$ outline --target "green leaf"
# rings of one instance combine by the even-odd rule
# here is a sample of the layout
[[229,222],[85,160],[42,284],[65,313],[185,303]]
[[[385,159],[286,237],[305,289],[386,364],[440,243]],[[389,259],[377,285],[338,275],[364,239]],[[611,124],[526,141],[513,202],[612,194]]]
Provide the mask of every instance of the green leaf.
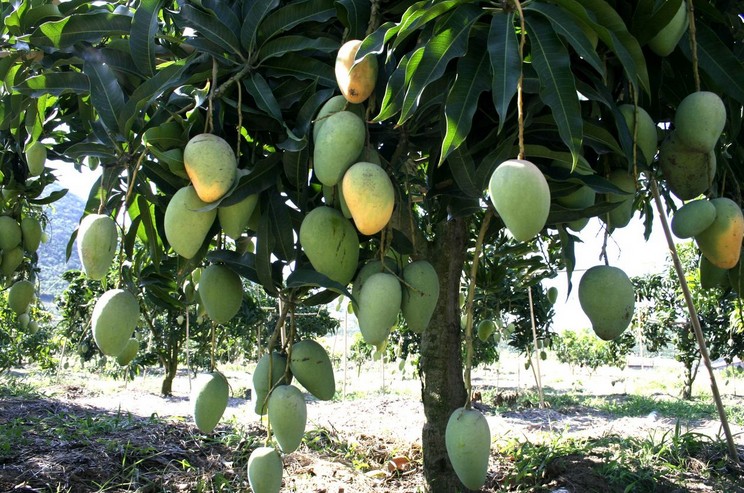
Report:
[[83,41],[92,43],[99,42],[102,38],[129,34],[132,18],[127,15],[97,12],[88,14],[76,14],[57,21],[46,22],[37,28],[28,38],[31,45],[61,48],[66,48]]
[[155,70],[155,37],[158,30],[158,16],[161,4],[161,0],[141,0],[133,16],[129,40],[130,50],[134,63],[138,69],[143,75],[152,76]]
[[113,133],[118,133],[120,128],[118,119],[121,114],[125,101],[123,91],[114,73],[108,65],[101,64],[94,60],[84,62],[83,71],[88,77],[90,81],[90,85],[91,101],[102,121],[109,131]]
[[430,22],[439,18],[457,6],[463,3],[463,0],[425,0],[416,3],[408,8],[401,18],[396,37],[392,47],[396,48],[411,35],[415,33],[420,28]]
[[362,59],[368,54],[372,54],[379,55],[385,50],[385,45],[398,31],[399,25],[392,22],[386,22],[363,40],[360,46],[356,56],[358,59]]
[[206,257],[209,262],[214,263],[223,263],[241,276],[257,284],[261,284],[256,269],[256,254],[250,253],[240,254],[231,250],[213,250],[208,253]]
[[250,74],[250,76],[244,79],[244,85],[249,94],[253,97],[258,108],[259,109],[277,121],[283,123],[283,117],[278,103],[275,98],[271,89],[267,82],[259,72],[255,71]]
[[482,190],[477,184],[476,167],[472,157],[468,151],[465,144],[452,150],[447,159],[451,173],[460,191],[468,197],[480,197],[483,195]]
[[314,51],[318,51],[330,53],[338,50],[339,46],[337,41],[330,38],[322,37],[313,38],[297,35],[288,35],[273,39],[262,46],[258,54],[258,60],[261,61],[274,57],[279,57],[291,52]]
[[590,64],[598,73],[604,76],[606,72],[603,62],[598,55],[591,42],[573,16],[558,6],[550,4],[537,2],[534,2],[525,7],[526,12],[533,11],[539,13],[549,20],[556,32],[573,47],[577,54]]
[[269,222],[271,235],[273,236],[273,245],[272,252],[277,258],[287,261],[292,261],[296,257],[294,242],[294,233],[291,220],[288,211],[288,205],[284,202],[288,199],[277,193],[269,194],[268,206],[262,216],[266,216]]
[[[732,53],[729,49],[708,26],[702,23],[698,23],[696,35],[698,62],[703,72],[708,75],[719,90],[744,104],[744,63]],[[679,44],[684,54],[691,60],[691,54],[689,44],[689,35],[685,34]]]
[[260,220],[257,233],[256,258],[255,267],[260,283],[268,293],[277,294],[277,283],[272,273],[271,254],[274,247],[275,240],[272,234],[272,230],[269,218],[267,214],[262,214]]
[[336,18],[336,11],[333,0],[307,0],[299,2],[294,2],[277,10],[268,15],[259,26],[258,31],[259,44],[262,44],[280,33],[285,32],[301,24],[312,22],[324,22]]
[[284,151],[282,155],[282,162],[285,176],[295,190],[302,191],[306,188],[309,177],[309,150],[307,148],[296,152]]
[[294,130],[296,135],[305,136],[309,134],[313,121],[321,106],[327,102],[333,95],[333,89],[328,89],[316,90],[314,88],[309,97],[305,100],[300,109],[297,113]]
[[36,205],[48,205],[55,202],[63,197],[68,193],[68,189],[60,189],[50,192],[47,196],[37,199],[27,199],[28,203]]
[[489,55],[484,46],[475,45],[471,47],[467,55],[459,60],[457,66],[457,76],[447,96],[444,109],[446,124],[446,131],[442,143],[439,162],[440,165],[454,149],[459,147],[464,141],[471,129],[473,116],[476,110],[481,93],[489,89],[491,85],[491,77]]
[[383,121],[390,118],[399,112],[405,95],[407,66],[410,58],[419,59],[423,54],[423,49],[420,48],[414,52],[412,56],[408,54],[404,55],[398,65],[389,78],[386,85],[383,98],[378,115],[371,121],[374,123]]
[[491,63],[492,73],[492,94],[494,105],[499,116],[498,133],[503,129],[510,103],[516,93],[521,69],[521,63],[519,55],[519,42],[515,32],[514,23],[514,13],[507,14],[497,14],[492,17],[488,37],[488,51]]
[[426,43],[422,49],[423,53],[420,58],[412,57],[407,67],[407,87],[402,106],[398,125],[402,124],[412,116],[419,104],[420,97],[428,84],[441,77],[452,59],[462,56],[467,50],[470,31],[471,27],[482,14],[482,10],[472,5],[463,5],[456,9],[439,22],[433,35]]
[[26,95],[33,97],[39,97],[45,94],[58,96],[67,93],[73,93],[82,95],[90,92],[90,83],[88,77],[81,73],[77,72],[53,72],[47,74],[30,77],[14,87],[14,90]]
[[348,30],[348,39],[363,39],[365,36],[370,17],[371,3],[369,0],[336,0],[337,17]]
[[349,299],[353,299],[350,293],[344,285],[330,279],[326,276],[314,270],[301,268],[292,272],[287,278],[286,284],[288,288],[315,287],[322,287],[341,295],[348,297]]
[[218,18],[214,15],[198,9],[189,4],[185,4],[181,6],[180,14],[181,18],[185,21],[188,26],[194,29],[208,40],[220,46],[230,53],[237,54],[241,54],[241,47],[236,35]]
[[321,85],[328,87],[337,87],[334,70],[333,67],[319,60],[293,53],[289,53],[281,57],[272,58],[261,65],[266,69],[266,74],[270,76],[288,76],[297,78],[303,80],[316,80]]
[[643,0],[638,2],[631,23],[630,30],[641,46],[645,44],[670,22],[678,10],[683,0],[667,0],[663,2],[655,9],[657,2],[653,0]]
[[244,6],[244,19],[240,35],[241,44],[246,51],[250,53],[253,52],[259,25],[266,16],[279,5],[279,0],[255,0],[242,3]]
[[250,195],[262,192],[276,183],[281,169],[279,162],[280,153],[272,153],[269,157],[260,160],[250,172],[240,178],[234,190],[217,204],[225,206],[232,205],[242,200]]
[[573,156],[573,164],[577,162],[582,147],[582,121],[579,102],[573,75],[570,65],[570,57],[565,47],[557,36],[549,23],[541,18],[526,18],[532,52],[532,63],[540,81],[539,96],[551,109],[557,125],[559,133],[563,141]]

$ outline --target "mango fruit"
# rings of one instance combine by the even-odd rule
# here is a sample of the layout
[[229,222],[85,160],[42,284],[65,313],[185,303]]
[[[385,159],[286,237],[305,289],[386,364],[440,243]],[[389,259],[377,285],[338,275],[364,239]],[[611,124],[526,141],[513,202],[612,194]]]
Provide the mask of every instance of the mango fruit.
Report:
[[257,447],[251,454],[248,461],[247,470],[250,486],[253,493],[279,493],[282,485],[283,466],[281,458],[274,448],[270,447]]
[[553,305],[557,302],[558,296],[558,290],[555,286],[551,286],[548,290],[546,295],[549,302]]
[[702,152],[690,149],[678,136],[675,130],[661,145],[659,151],[659,163],[666,183],[672,193],[682,200],[690,200],[705,192],[710,186],[715,175],[717,166],[714,151]]
[[201,432],[207,434],[212,432],[222,417],[229,401],[229,385],[225,376],[220,371],[214,371],[197,379],[192,395],[194,414],[194,420],[197,427]]
[[[741,254],[735,266],[727,270],[724,270],[726,278],[719,280],[717,278],[718,284],[714,287],[729,287],[741,298],[744,293],[744,265],[742,265],[742,257]],[[717,269],[714,265],[713,268]],[[701,258],[705,260],[705,257]]]
[[343,96],[351,103],[361,103],[368,99],[374,90],[376,84],[378,69],[377,58],[372,54],[365,56],[362,60],[355,64],[355,59],[362,41],[354,39],[344,43],[338,51],[335,63],[335,74],[337,83]]
[[427,328],[437,304],[440,289],[438,275],[432,264],[425,260],[418,260],[406,265],[403,270],[403,278],[405,282],[403,286],[401,305],[401,311],[407,325],[413,332],[420,333]]
[[646,164],[651,164],[657,151],[657,126],[646,110],[639,106],[637,108],[637,117],[635,114],[635,106],[631,104],[623,104],[617,107],[623,117],[632,137],[635,131],[635,121],[637,120],[638,129],[636,135],[636,142],[637,152],[642,155]]
[[88,277],[95,280],[103,279],[111,267],[118,245],[118,232],[116,224],[110,216],[102,214],[90,214],[81,219],[77,237],[77,251],[83,270]]
[[477,327],[477,336],[482,342],[486,342],[493,334],[496,331],[497,327],[494,321],[490,319],[485,319],[480,321]]
[[98,347],[104,355],[116,357],[124,350],[135,329],[139,319],[139,303],[131,292],[121,289],[111,289],[102,294],[96,302],[92,314],[91,320],[94,339]]
[[489,426],[483,414],[474,409],[457,408],[451,415],[448,421],[445,432],[445,445],[449,459],[456,474],[465,487],[471,490],[480,490],[485,483],[488,469],[488,463],[490,455],[491,435]]
[[293,385],[279,385],[272,391],[268,401],[268,418],[275,438],[282,452],[288,454],[296,450],[302,441],[307,421],[307,409],[305,400],[301,391]]
[[535,237],[545,226],[550,208],[550,191],[546,180],[542,172],[532,163],[526,160],[512,159],[501,163],[494,171],[490,178],[488,187],[491,200],[497,212],[514,238],[520,241],[528,241]]
[[358,300],[358,309],[356,313],[361,333],[365,342],[378,348],[386,342],[390,330],[396,323],[402,300],[402,289],[397,277],[386,272],[372,274],[365,282],[361,289]]
[[674,115],[675,134],[681,143],[689,149],[706,154],[713,151],[725,125],[726,119],[726,108],[722,100],[717,94],[707,91],[700,91],[688,94],[679,104]]
[[140,345],[138,339],[133,337],[128,340],[126,345],[123,350],[116,358],[117,363],[121,366],[127,366],[136,356]]
[[744,216],[741,209],[733,200],[726,198],[716,198],[709,201],[715,206],[716,214],[714,221],[709,227],[694,237],[703,255],[714,265],[720,268],[729,269],[735,266],[739,259],[744,233]]
[[706,199],[692,201],[685,204],[679,209],[675,213],[671,221],[671,230],[675,236],[681,239],[691,238],[701,233],[711,225],[715,219],[716,215],[716,209],[713,203]]
[[336,95],[326,101],[320,109],[313,123],[313,142],[317,142],[317,136],[320,130],[329,116],[340,111],[349,111],[357,115],[360,119],[364,120],[366,116],[364,106],[360,104],[355,104],[349,103],[343,95]]
[[335,394],[335,379],[334,372],[330,358],[323,346],[311,339],[306,339],[292,345],[289,364],[291,372],[298,382],[308,390],[312,395],[321,400],[331,400]]
[[171,199],[166,208],[164,219],[164,228],[167,241],[175,252],[185,258],[190,259],[196,255],[204,242],[217,214],[217,210],[213,209],[206,211],[202,211],[208,204],[201,200],[192,186],[187,186],[178,190]]
[[579,300],[582,309],[589,319],[597,336],[604,340],[612,340],[621,335],[631,322],[634,310],[635,298],[633,284],[623,270],[613,266],[600,265],[589,268],[583,275],[579,284]]
[[260,358],[254,371],[252,378],[253,385],[255,392],[255,400],[254,409],[257,414],[262,415],[266,414],[267,410],[267,399],[269,392],[274,385],[281,384],[287,385],[291,383],[291,376],[289,379],[285,378],[285,371],[287,368],[287,358],[278,353],[274,352],[270,355],[267,353]]
[[235,204],[228,206],[220,206],[217,210],[218,219],[221,227],[225,234],[234,240],[238,239],[248,227],[248,223],[258,202],[259,194],[251,194]]
[[364,264],[359,270],[352,285],[351,294],[355,301],[358,300],[359,294],[363,285],[370,276],[375,273],[385,272],[385,271],[397,274],[398,272],[398,267],[396,261],[389,257],[384,257],[385,267],[383,267],[383,263],[380,259],[371,260]]
[[18,317],[18,323],[21,329],[26,329],[28,326],[30,322],[30,316],[27,312],[19,314]]
[[[556,203],[568,209],[580,210],[585,209],[594,205],[596,198],[596,192],[590,187],[580,183],[575,190],[567,194],[561,195],[555,198]],[[566,223],[567,227],[575,231],[580,231],[589,223],[589,218],[585,217],[571,221]],[[590,169],[586,170],[579,166],[570,173],[573,175],[589,175],[595,173]],[[551,165],[556,167],[571,170],[571,164],[563,161],[555,160]]]
[[605,215],[599,217],[601,220],[607,223],[609,228],[622,228],[628,225],[633,216],[633,204],[635,196],[636,185],[633,176],[623,169],[613,169],[607,179],[627,194],[607,193],[608,202],[620,204]]
[[203,270],[197,289],[202,303],[206,310],[207,316],[213,321],[219,324],[224,324],[231,320],[238,312],[242,304],[243,298],[243,286],[239,275],[224,265],[212,264]]
[[366,128],[362,119],[350,111],[339,111],[328,116],[319,130],[314,144],[313,157],[313,168],[315,176],[321,184],[328,186],[334,186],[340,182],[346,171],[353,163],[363,149],[366,137]]
[[[724,269],[716,266],[709,261],[704,255],[700,257],[699,271],[700,285],[702,289],[707,290],[715,288],[727,288],[730,286],[729,275],[730,270]],[[731,269],[738,269],[739,263]]]
[[26,162],[28,166],[30,176],[37,176],[41,175],[44,169],[47,158],[47,149],[45,145],[38,141],[35,141],[26,147],[25,154]]
[[29,307],[35,298],[35,287],[33,283],[27,280],[20,280],[22,281],[17,281],[9,288],[7,300],[9,308],[14,312],[19,315],[27,312]]
[[30,217],[24,217],[20,223],[22,234],[22,238],[23,248],[27,251],[32,253],[37,251],[40,244],[43,231],[40,223],[36,218]]
[[395,201],[395,191],[391,180],[383,168],[379,165],[367,162],[358,162],[350,167],[344,174],[341,187],[344,200],[358,230],[364,235],[372,235],[382,230],[388,223],[392,215]]
[[197,135],[190,139],[184,149],[183,160],[185,170],[200,200],[206,203],[211,203],[223,197],[232,187],[236,179],[237,171],[237,162],[234,152],[228,143],[220,137],[213,134],[204,133]]
[[649,40],[648,45],[653,52],[662,57],[667,56],[673,52],[685,32],[687,31],[689,22],[687,11],[687,6],[684,0],[675,14],[668,24],[662,27],[654,37]]
[[38,332],[39,328],[38,322],[34,320],[30,320],[27,329],[29,334],[35,334]]
[[359,252],[359,239],[353,225],[338,210],[325,206],[320,206],[309,212],[302,221],[299,234],[299,240],[305,254],[316,271],[341,284],[346,285],[351,281],[357,268]]
[[22,231],[20,226],[16,220],[9,216],[0,216],[0,250],[7,250],[15,247],[21,244],[22,238]]
[[17,246],[7,250],[3,250],[2,254],[2,258],[0,262],[0,270],[6,278],[10,278],[22,263],[24,258],[23,249],[19,246]]

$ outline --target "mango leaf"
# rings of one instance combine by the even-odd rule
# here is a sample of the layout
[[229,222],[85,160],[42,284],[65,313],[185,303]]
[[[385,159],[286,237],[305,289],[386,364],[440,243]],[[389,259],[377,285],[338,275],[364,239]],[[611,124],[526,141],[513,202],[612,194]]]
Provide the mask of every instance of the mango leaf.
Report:
[[[278,283],[272,272],[271,254],[274,248],[275,240],[272,234],[272,230],[269,218],[267,214],[262,214],[260,220],[257,233],[256,258],[255,267],[260,283],[268,293],[276,294]],[[264,210],[263,203],[262,210]]]
[[242,3],[244,7],[243,18],[244,20],[241,28],[240,39],[242,47],[249,53],[252,53],[254,49],[258,27],[262,20],[273,10],[279,5],[279,0],[254,0]]
[[570,65],[570,57],[567,50],[555,33],[551,25],[541,17],[532,16],[526,19],[528,27],[532,52],[532,63],[540,81],[539,95],[544,102],[550,106],[558,128],[559,135],[573,156],[573,165],[577,162],[582,147],[582,121],[580,107],[573,75]]
[[410,58],[420,59],[423,54],[423,48],[420,48],[411,55],[407,54],[403,56],[398,65],[389,78],[386,85],[383,98],[378,115],[373,118],[372,122],[380,122],[392,117],[399,112],[405,95],[407,66]]
[[305,136],[309,134],[313,121],[321,106],[333,96],[334,89],[329,89],[317,90],[313,88],[312,92],[309,97],[305,100],[301,108],[297,113],[294,130],[296,135]]
[[236,38],[240,38],[241,26],[241,21],[236,13],[234,9],[241,10],[241,7],[231,2],[226,2],[223,0],[201,0],[201,6],[221,21],[233,34]]
[[468,151],[465,144],[462,145],[452,150],[447,159],[450,171],[460,191],[468,197],[481,197],[483,194],[482,189],[477,185],[476,168],[472,157]]
[[130,52],[135,65],[143,75],[152,76],[155,70],[155,38],[158,28],[158,16],[161,4],[161,0],[141,0],[133,16],[129,41]]
[[90,92],[90,83],[88,77],[81,73],[77,72],[55,72],[47,74],[34,76],[25,80],[12,88],[22,94],[34,97],[39,97],[45,94],[57,96],[67,93],[86,94]]
[[370,18],[371,4],[369,0],[336,0],[336,4],[337,16],[342,23],[348,30],[348,35],[349,39],[362,39],[365,37],[368,23]]
[[288,210],[288,206],[285,202],[287,199],[278,193],[273,193],[269,195],[268,205],[261,217],[266,216],[270,226],[270,233],[274,239],[273,244],[272,252],[277,258],[287,261],[291,261],[295,258],[294,235],[292,224]]
[[572,275],[576,266],[575,249],[575,242],[581,242],[580,238],[577,237],[568,232],[564,224],[560,224],[557,226],[559,233],[559,238],[561,245],[561,253],[566,270],[567,284],[566,297],[567,299],[572,290]]
[[283,119],[280,107],[274,96],[270,86],[259,72],[255,71],[248,76],[243,81],[247,91],[253,98],[258,108],[266,114],[270,116],[278,122],[283,123]]
[[261,61],[274,57],[278,57],[291,52],[311,51],[332,52],[338,50],[339,46],[337,41],[331,38],[321,37],[312,38],[298,35],[288,35],[273,39],[262,46],[258,53],[258,60]]
[[490,24],[487,49],[490,57],[492,76],[491,88],[494,105],[499,116],[498,130],[499,134],[503,128],[510,103],[517,91],[518,82],[521,69],[521,63],[519,55],[519,42],[515,33],[514,22],[514,14],[497,13],[493,16]]
[[124,93],[115,75],[109,66],[99,63],[95,60],[89,60],[84,63],[83,72],[88,76],[90,83],[91,102],[102,121],[109,131],[113,133],[118,133],[120,128],[118,119],[125,104]]
[[452,59],[462,56],[467,50],[470,31],[474,23],[482,14],[482,10],[472,5],[462,5],[449,14],[438,23],[433,35],[422,48],[423,54],[418,58],[412,57],[406,68],[407,87],[402,106],[398,125],[402,124],[410,118],[416,110],[419,104],[419,99],[428,84],[441,77]]
[[77,14],[55,21],[46,22],[40,26],[27,38],[31,45],[47,47],[66,48],[83,41],[93,43],[98,42],[103,38],[129,34],[132,20],[131,16],[118,14],[97,12],[88,14]]
[[23,32],[29,32],[29,30],[35,26],[37,26],[45,20],[55,19],[59,19],[61,15],[60,11],[56,5],[50,3],[48,4],[44,4],[33,6],[24,12],[21,18],[21,25]]
[[272,153],[270,156],[258,162],[254,168],[248,173],[240,178],[235,188],[226,197],[216,204],[225,206],[232,205],[239,202],[248,196],[254,194],[261,192],[276,184],[281,168],[279,164],[280,153]]
[[630,30],[641,46],[645,44],[670,22],[678,10],[683,0],[667,0],[663,2],[655,9],[657,3],[653,0],[643,0],[638,2],[631,21]]
[[525,11],[533,11],[541,14],[551,23],[556,33],[572,46],[579,56],[589,63],[598,73],[604,76],[606,72],[603,62],[597,53],[591,42],[573,16],[558,6],[545,3],[536,2],[530,4],[525,7]]
[[358,59],[362,59],[368,54],[372,54],[379,55],[384,51],[386,43],[398,32],[399,24],[391,22],[386,22],[363,40],[356,55]]
[[287,278],[286,284],[288,288],[315,287],[322,287],[341,295],[353,299],[346,286],[332,280],[323,274],[311,269],[299,268],[291,273]]
[[272,58],[260,65],[266,70],[266,75],[273,76],[288,76],[297,78],[301,80],[315,80],[320,84],[326,87],[337,87],[334,70],[332,66],[313,58],[292,53],[289,53],[281,57]]
[[284,151],[282,155],[282,162],[285,176],[295,190],[303,191],[307,185],[309,177],[309,150],[307,148],[296,152]]
[[489,54],[485,46],[472,46],[468,53],[457,62],[457,76],[447,96],[444,109],[446,126],[446,130],[440,151],[439,166],[451,152],[462,144],[469,133],[472,125],[472,120],[476,110],[481,93],[489,89],[491,85],[491,76]]
[[27,198],[27,202],[30,204],[39,205],[47,205],[55,202],[63,197],[68,193],[68,189],[60,189],[50,192],[47,196],[37,199],[33,199]]
[[333,0],[306,0],[299,2],[293,2],[270,13],[261,23],[258,28],[258,43],[262,44],[280,33],[285,32],[299,25],[310,22],[324,22],[336,18],[336,10]]
[[412,34],[429,22],[439,18],[460,4],[465,3],[461,0],[423,0],[412,5],[404,12],[397,30],[397,35],[392,47],[395,49]]
[[231,54],[241,54],[241,45],[236,35],[218,18],[214,15],[200,10],[189,4],[183,4],[180,11],[180,18],[190,27],[194,29],[208,40],[218,45]]
[[222,263],[243,277],[254,283],[261,284],[256,270],[256,255],[253,253],[240,254],[231,250],[213,250],[207,254],[206,259],[212,263]]
[[[731,52],[728,48],[709,27],[701,23],[697,28],[696,37],[698,61],[701,68],[721,90],[744,105],[744,63]],[[684,54],[691,60],[691,54],[689,44],[689,35],[685,34],[679,44]]]

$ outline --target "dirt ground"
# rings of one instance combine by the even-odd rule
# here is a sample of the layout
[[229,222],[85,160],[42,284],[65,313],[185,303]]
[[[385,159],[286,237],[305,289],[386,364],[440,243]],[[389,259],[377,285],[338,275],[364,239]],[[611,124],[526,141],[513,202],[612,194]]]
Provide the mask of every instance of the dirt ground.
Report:
[[[18,446],[4,451],[0,440],[0,492],[65,491],[237,491],[248,491],[244,470],[250,450],[261,444],[265,431],[247,396],[251,391],[250,369],[231,368],[227,373],[233,395],[221,424],[214,433],[220,440],[201,436],[192,424],[188,376],[182,373],[174,383],[174,396],[165,398],[158,395],[161,376],[152,372],[129,382],[93,377],[87,372],[71,371],[49,379],[40,389],[45,399],[13,398],[0,399],[0,430],[11,423],[28,425],[28,431],[17,439]],[[424,421],[419,382],[409,367],[404,375],[392,363],[383,370],[378,364],[359,372],[351,366],[336,375],[338,389],[347,397],[322,403],[309,397],[306,444],[285,458],[285,491],[339,493],[376,491],[397,493],[425,491],[421,468],[421,431]],[[655,411],[646,416],[620,417],[581,406],[539,409],[536,397],[532,406],[507,407],[516,395],[534,387],[533,373],[504,370],[522,366],[502,362],[498,367],[480,368],[474,372],[474,389],[487,397],[481,402],[489,423],[495,448],[511,440],[539,442],[552,432],[574,437],[640,436],[665,433],[674,428],[678,418]],[[552,392],[580,388],[593,395],[612,395],[618,398],[653,387],[656,397],[674,399],[665,386],[674,381],[673,369],[603,370],[594,375],[575,373],[553,361],[544,364],[543,382]],[[592,470],[587,457],[565,457],[556,466],[556,476]],[[556,491],[592,491],[601,478],[575,478],[556,483]],[[711,419],[680,425],[713,436],[720,433],[720,423]],[[494,453],[485,491],[499,491],[501,462]],[[79,428],[82,422],[89,436],[59,434],[66,426]],[[732,425],[738,446],[744,451],[744,427]],[[685,490],[666,489],[660,485],[659,491],[715,491],[702,484]],[[234,427],[243,429],[242,442],[231,443]],[[741,394],[737,387],[723,387],[729,399]],[[573,484],[573,489],[559,490],[561,484]],[[218,484],[229,484],[232,489],[218,489]],[[652,381],[660,374],[665,377],[658,382]]]

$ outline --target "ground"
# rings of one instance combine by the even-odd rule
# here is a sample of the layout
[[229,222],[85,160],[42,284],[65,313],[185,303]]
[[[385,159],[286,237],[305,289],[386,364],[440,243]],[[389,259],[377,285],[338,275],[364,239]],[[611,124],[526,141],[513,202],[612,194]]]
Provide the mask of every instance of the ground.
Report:
[[[629,370],[603,369],[592,375],[549,360],[542,365],[549,408],[540,408],[532,373],[524,371],[524,361],[515,354],[493,367],[476,369],[473,384],[481,399],[475,404],[487,416],[494,444],[485,491],[625,491],[744,491],[744,480],[737,469],[723,461],[725,451],[711,402],[703,398],[684,408],[673,394],[677,369],[673,366]],[[233,395],[221,424],[210,437],[200,434],[192,424],[188,374],[182,373],[175,382],[173,397],[158,396],[161,375],[154,372],[136,377],[133,381],[115,380],[75,368],[47,378],[20,370],[0,380],[0,435],[0,492],[77,491],[248,491],[245,467],[250,451],[263,444],[266,433],[250,402],[250,369],[230,368],[227,372]],[[284,491],[340,493],[376,491],[401,492],[426,491],[422,475],[420,434],[424,418],[419,396],[419,383],[409,366],[404,377],[394,363],[382,368],[379,363],[361,369],[351,366],[336,375],[339,398],[324,403],[308,397],[308,420],[305,441],[297,451],[284,457]],[[742,407],[738,378],[721,385],[732,410]],[[744,457],[744,421],[735,413],[732,428]],[[675,467],[659,464],[674,463],[677,451],[682,456]],[[697,393],[706,391],[703,374]]]

